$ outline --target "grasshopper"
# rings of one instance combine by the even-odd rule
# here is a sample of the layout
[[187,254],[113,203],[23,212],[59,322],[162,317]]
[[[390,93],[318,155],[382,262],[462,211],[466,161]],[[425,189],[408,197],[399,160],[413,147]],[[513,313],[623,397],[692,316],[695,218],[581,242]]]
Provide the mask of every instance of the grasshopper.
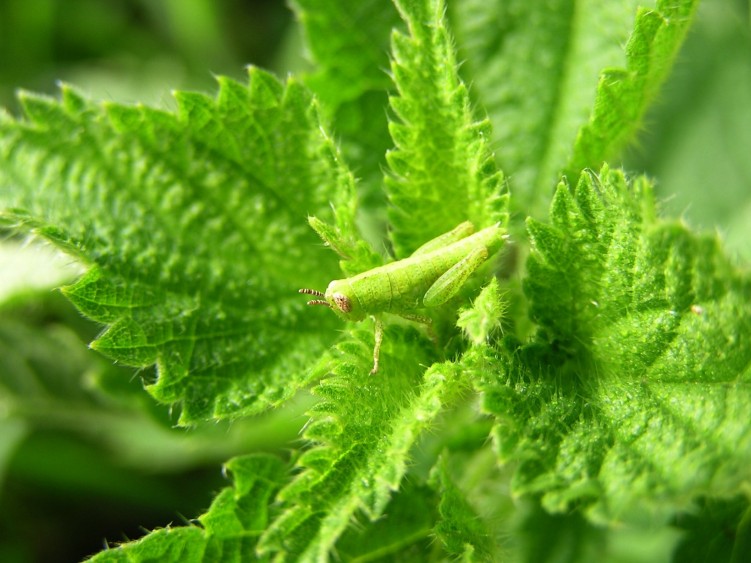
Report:
[[430,325],[431,319],[412,312],[416,310],[440,306],[456,295],[472,273],[482,264],[502,245],[507,236],[500,223],[476,232],[472,222],[463,222],[452,230],[429,241],[416,250],[411,256],[370,270],[346,279],[334,280],[328,286],[325,293],[311,289],[302,289],[298,291],[318,298],[308,301],[308,305],[322,305],[330,308],[343,320],[359,322],[370,315],[375,321],[375,341],[371,374],[377,373],[379,366],[379,357],[383,336],[382,313],[394,314],[409,320]]

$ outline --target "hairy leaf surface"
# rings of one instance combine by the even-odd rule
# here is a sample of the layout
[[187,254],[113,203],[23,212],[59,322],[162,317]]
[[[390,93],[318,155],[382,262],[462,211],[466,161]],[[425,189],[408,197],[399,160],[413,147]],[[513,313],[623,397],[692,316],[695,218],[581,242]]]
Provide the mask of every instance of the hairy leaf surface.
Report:
[[277,552],[291,560],[308,561],[325,560],[339,537],[357,515],[373,521],[381,516],[393,492],[399,488],[409,462],[411,450],[422,432],[430,428],[444,408],[452,403],[464,387],[458,379],[462,372],[458,366],[450,363],[434,364],[424,375],[422,366],[430,361],[415,341],[417,336],[414,330],[391,327],[385,335],[381,369],[375,377],[367,375],[371,364],[372,333],[359,331],[338,346],[338,355],[330,364],[332,375],[314,388],[314,393],[324,399],[314,409],[304,435],[313,445],[297,462],[303,471],[280,493],[284,511],[266,532],[260,544],[262,552]]
[[311,316],[296,293],[303,271],[306,283],[324,286],[338,269],[304,221],[307,214],[316,212],[326,217],[329,204],[351,199],[353,179],[343,166],[331,142],[320,129],[315,106],[306,90],[293,81],[283,85],[270,75],[252,69],[249,86],[221,78],[217,98],[186,92],[177,93],[177,113],[113,104],[96,105],[64,86],[61,102],[24,94],[25,121],[4,117],[0,123],[0,156],[5,163],[0,172],[5,221],[38,234],[77,256],[89,266],[88,273],[64,292],[85,314],[109,327],[91,346],[123,363],[134,366],[158,365],[158,377],[148,388],[160,401],[181,403],[183,423],[213,417],[229,417],[261,411],[290,397],[305,378],[293,375],[324,349],[319,327],[335,320]]
[[231,459],[226,465],[226,469],[233,475],[234,484],[219,493],[206,513],[199,517],[195,524],[153,531],[142,539],[104,551],[88,560],[96,563],[105,562],[156,561],[181,563],[188,561],[195,562],[206,561],[240,562],[252,560],[255,546],[261,531],[265,528],[269,519],[269,503],[281,483],[286,471],[284,463],[270,455],[256,454]]
[[390,123],[390,131],[396,147],[387,157],[391,173],[387,179],[387,191],[390,201],[389,217],[393,228],[391,236],[397,258],[402,258],[410,254],[426,241],[439,235],[463,221],[470,219],[478,229],[506,219],[507,198],[501,172],[496,168],[490,145],[490,123],[486,120],[478,120],[473,117],[467,90],[458,75],[456,57],[451,37],[444,16],[444,4],[438,0],[411,0],[396,3],[408,27],[408,35],[395,31],[392,36],[392,74],[399,93],[389,100],[397,118]]
[[[148,464],[185,464],[267,446],[284,452],[290,463],[262,454],[229,461],[234,485],[221,491],[207,513],[182,527],[164,528],[96,556],[99,560],[147,561],[393,561],[500,560],[541,561],[660,560],[697,553],[720,532],[732,537],[707,554],[742,553],[749,525],[748,480],[751,463],[751,277],[726,257],[716,237],[694,234],[683,222],[658,219],[649,182],[606,167],[591,173],[632,139],[672,62],[695,9],[696,0],[655,0],[644,9],[633,2],[571,2],[397,0],[391,3],[293,0],[314,69],[284,82],[253,68],[248,85],[220,77],[217,96],[178,91],[174,111],[93,102],[65,85],[59,101],[23,93],[24,118],[0,114],[0,231],[40,236],[80,259],[86,273],[63,291],[85,315],[105,325],[92,346],[122,364],[137,366],[155,398],[178,407],[181,423],[193,425],[179,445],[117,420],[116,403],[153,408],[137,384],[118,395],[117,374],[94,381],[106,398],[89,415],[82,410],[101,396],[78,388],[103,358],[53,351],[64,343],[76,351],[74,333],[45,327],[37,342],[17,319],[0,319],[1,406],[12,416],[1,427],[0,471],[37,420],[62,420]],[[324,290],[329,283],[382,265],[381,251],[398,259],[468,219],[478,228],[509,221],[508,196],[501,165],[509,178],[516,226],[531,217],[450,303],[424,312],[434,321],[430,329],[386,315],[380,371],[371,377],[374,345],[372,320],[346,325],[325,307],[306,309],[298,287]],[[290,439],[304,421],[292,403],[273,417],[251,417],[298,394],[310,419],[295,442]],[[220,418],[252,428],[251,438],[234,445]],[[373,286],[387,294],[393,280],[384,274]],[[359,177],[364,206],[356,201],[354,173]],[[49,413],[67,402],[78,412]],[[388,245],[377,239],[388,228]]]
[[668,516],[704,494],[728,496],[740,493],[751,458],[751,427],[743,413],[751,403],[751,312],[749,301],[751,280],[735,268],[723,254],[715,238],[691,234],[684,225],[655,219],[650,186],[643,178],[628,183],[621,173],[604,168],[599,176],[583,175],[574,195],[565,184],[560,185],[551,208],[550,224],[528,221],[533,244],[525,286],[539,331],[534,343],[519,347],[508,341],[501,365],[504,377],[486,385],[485,408],[499,418],[495,434],[500,460],[520,463],[514,480],[517,493],[542,493],[545,506],[552,511],[564,511],[576,501],[588,504],[590,517],[605,520]]
[[604,159],[613,157],[635,134],[646,109],[663,81],[686,31],[697,2],[693,0],[677,2],[611,2],[556,0],[543,6],[522,0],[502,1],[470,0],[450,5],[450,14],[465,63],[462,73],[473,86],[472,92],[485,109],[493,125],[494,147],[499,164],[510,179],[514,209],[538,217],[543,214],[553,187],[563,169],[575,180],[582,168],[600,166]]

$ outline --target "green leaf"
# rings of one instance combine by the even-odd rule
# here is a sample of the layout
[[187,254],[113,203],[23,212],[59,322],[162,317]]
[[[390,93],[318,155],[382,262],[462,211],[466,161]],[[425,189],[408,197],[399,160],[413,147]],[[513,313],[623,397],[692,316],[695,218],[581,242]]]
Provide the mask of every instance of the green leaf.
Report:
[[486,119],[477,120],[473,117],[467,90],[458,75],[456,58],[451,37],[444,18],[445,6],[440,0],[411,0],[395,3],[408,26],[408,35],[394,31],[392,38],[392,74],[399,94],[389,100],[396,117],[389,125],[395,148],[387,156],[390,172],[386,184],[390,203],[389,216],[392,227],[391,237],[396,257],[402,258],[410,254],[426,241],[439,235],[465,220],[471,221],[479,228],[507,220],[507,199],[502,175],[496,167],[490,147],[490,124]]
[[594,521],[639,518],[647,514],[663,519],[703,495],[730,496],[741,492],[751,458],[751,429],[744,414],[751,404],[751,318],[748,297],[751,293],[751,279],[737,270],[722,253],[716,238],[691,234],[683,224],[655,219],[650,185],[643,178],[628,182],[621,173],[604,168],[599,176],[583,175],[573,195],[565,184],[560,185],[551,208],[550,224],[528,221],[533,246],[524,287],[530,301],[530,313],[540,326],[534,342],[521,347],[508,337],[501,355],[486,353],[485,362],[494,362],[499,375],[486,374],[484,407],[499,420],[494,431],[500,461],[519,460],[513,486],[517,493],[540,493],[548,511],[565,511],[575,502],[583,503]]
[[335,128],[344,153],[358,164],[357,174],[365,184],[365,206],[382,205],[382,195],[380,188],[385,153],[391,144],[387,126],[387,91],[393,86],[387,73],[389,38],[393,27],[399,23],[399,14],[391,3],[380,0],[363,0],[355,3],[344,0],[294,0],[291,6],[302,26],[309,54],[315,66],[313,71],[304,77],[305,82],[323,102],[323,108]]
[[[627,152],[624,166],[628,169],[643,170],[657,179],[656,192],[664,200],[663,208],[672,215],[689,219],[692,225],[705,229],[719,229],[728,252],[751,262],[751,192],[748,188],[748,179],[751,175],[751,161],[746,157],[751,143],[751,104],[745,104],[751,95],[751,65],[749,61],[749,22],[745,5],[731,2],[701,2],[695,20],[677,59],[677,70],[671,73],[646,120],[647,125],[635,149]],[[708,189],[709,183],[722,189]]]
[[[324,243],[342,257],[340,261],[340,268],[345,275],[351,276],[374,268],[383,265],[383,258],[372,250],[370,246],[363,240],[356,237],[356,229],[353,223],[338,221],[339,226],[332,226],[311,215],[308,220],[312,229],[320,236]],[[337,219],[346,214],[337,214]]]
[[0,183],[6,220],[47,239],[88,263],[89,272],[64,292],[87,315],[110,326],[92,345],[117,361],[139,367],[157,363],[159,376],[148,388],[159,401],[182,404],[181,423],[255,413],[288,399],[307,379],[303,367],[324,350],[320,326],[334,326],[335,318],[312,316],[295,291],[300,286],[325,286],[338,270],[304,221],[312,211],[326,218],[330,201],[337,209],[339,224],[350,224],[354,181],[318,121],[316,107],[307,91],[293,80],[284,85],[269,75],[252,68],[248,86],[221,78],[217,98],[186,92],[177,93],[177,113],[114,104],[96,105],[65,86],[59,102],[26,94],[22,96],[27,121],[0,120]]
[[474,94],[487,112],[493,125],[494,148],[500,165],[510,180],[514,209],[538,218],[544,212],[552,187],[564,169],[573,182],[583,168],[600,166],[604,159],[614,157],[638,130],[645,111],[672,64],[674,55],[684,36],[697,2],[693,0],[648,3],[632,1],[610,2],[559,0],[541,6],[524,0],[488,2],[483,0],[471,0],[449,5],[463,63],[462,71]]
[[226,468],[234,477],[234,486],[223,490],[217,495],[208,511],[192,525],[153,531],[140,540],[127,543],[104,551],[88,560],[93,562],[148,561],[182,562],[187,561],[247,561],[251,559],[259,535],[269,521],[269,505],[281,483],[280,476],[286,474],[284,463],[274,456],[255,454],[232,459],[226,464]]
[[[190,432],[174,428],[174,418],[168,407],[155,404],[143,391],[142,383],[133,377],[133,369],[116,366],[98,354],[86,349],[84,342],[97,332],[97,327],[84,319],[59,293],[46,291],[0,306],[0,403],[7,422],[5,438],[9,443],[21,426],[28,428],[32,436],[54,429],[55,437],[66,436],[86,442],[88,455],[101,456],[133,471],[141,469],[151,474],[156,466],[159,471],[180,471],[211,463],[218,463],[253,448],[272,446],[296,436],[300,425],[288,408],[262,418],[220,423],[214,422],[194,426]],[[33,442],[26,450],[31,464],[39,463],[45,476],[49,473],[52,479],[65,474],[62,463],[48,472],[49,445]],[[111,495],[133,495],[132,491],[124,491],[124,482],[109,485]],[[97,486],[105,477],[99,476],[87,480]],[[301,414],[307,405],[289,404]],[[91,474],[101,471],[101,467],[89,468]],[[138,480],[127,482],[134,487]],[[80,481],[81,470],[76,471]]]
[[611,68],[604,71],[600,77],[593,109],[588,124],[579,131],[572,155],[566,166],[566,173],[573,181],[584,168],[597,168],[608,159],[614,157],[635,135],[641,126],[645,112],[654,99],[672,66],[678,49],[682,44],[698,4],[697,0],[683,0],[676,2],[669,0],[658,0],[654,9],[639,7],[633,31],[626,45],[626,68]]
[[466,561],[489,561],[494,560],[491,556],[493,551],[489,532],[484,522],[480,520],[476,513],[467,501],[463,493],[452,480],[449,474],[445,456],[436,465],[431,472],[430,484],[440,492],[440,501],[439,508],[440,518],[435,527],[435,534],[444,546],[448,554],[455,558],[461,557]]
[[[297,460],[302,471],[280,493],[283,512],[264,534],[260,544],[261,553],[277,553],[295,561],[316,561],[324,559],[355,517],[362,514],[371,521],[382,516],[391,496],[399,487],[408,465],[412,448],[422,432],[431,427],[438,415],[458,397],[464,387],[460,379],[462,372],[459,366],[451,363],[435,364],[423,374],[422,365],[430,363],[412,330],[389,325],[385,335],[381,358],[381,369],[375,377],[367,375],[372,362],[372,332],[358,331],[337,346],[339,356],[330,363],[332,375],[314,388],[314,393],[323,399],[314,408],[303,437],[314,445]],[[405,529],[404,533],[410,537],[413,531]]]
[[541,563],[568,562],[572,563],[609,561],[620,562],[663,561],[677,561],[673,551],[680,535],[678,531],[669,526],[660,527],[656,526],[615,526],[608,528],[588,522],[579,511],[572,511],[566,514],[549,514],[538,505],[531,502],[522,502],[518,512],[522,519],[512,533],[519,543],[520,560]]
[[365,527],[351,525],[336,544],[336,553],[341,560],[352,561],[389,560],[405,561],[425,559],[425,555],[429,552],[434,541],[431,535],[431,528],[435,514],[436,495],[428,486],[421,486],[405,481],[404,485],[394,495],[384,511],[386,516]]
[[682,540],[675,550],[674,559],[691,563],[711,561],[727,561],[731,563],[740,563],[747,558],[751,544],[751,509],[747,498],[742,496],[736,499],[726,500],[702,499],[696,510],[677,519],[676,525],[683,533]]
[[390,3],[368,0],[355,4],[333,0],[292,0],[291,6],[302,25],[310,56],[317,66],[314,72],[306,78],[306,82],[332,109],[363,96],[367,91],[388,89],[391,85],[388,75],[383,72],[388,63],[388,40],[390,31],[399,21],[398,13]]
[[487,342],[490,336],[495,330],[500,329],[506,308],[501,296],[501,291],[497,279],[493,278],[487,286],[483,288],[471,307],[460,311],[457,326],[462,329],[468,338],[473,344],[478,345]]

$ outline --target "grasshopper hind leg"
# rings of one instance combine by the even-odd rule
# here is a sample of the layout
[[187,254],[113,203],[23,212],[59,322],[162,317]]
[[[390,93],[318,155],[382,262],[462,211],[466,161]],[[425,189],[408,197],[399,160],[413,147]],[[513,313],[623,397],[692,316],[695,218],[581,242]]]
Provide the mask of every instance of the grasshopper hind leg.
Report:
[[457,294],[472,273],[486,261],[489,255],[487,247],[479,247],[472,251],[464,258],[450,268],[434,282],[424,295],[423,302],[426,307],[435,307],[445,303]]
[[427,242],[414,251],[412,256],[417,256],[426,254],[442,248],[452,243],[456,242],[469,236],[475,232],[475,227],[471,222],[465,221],[452,230],[437,237]]
[[408,313],[399,313],[398,316],[402,318],[407,320],[425,325],[428,336],[437,346],[438,340],[433,328],[433,319],[429,317],[421,315]]

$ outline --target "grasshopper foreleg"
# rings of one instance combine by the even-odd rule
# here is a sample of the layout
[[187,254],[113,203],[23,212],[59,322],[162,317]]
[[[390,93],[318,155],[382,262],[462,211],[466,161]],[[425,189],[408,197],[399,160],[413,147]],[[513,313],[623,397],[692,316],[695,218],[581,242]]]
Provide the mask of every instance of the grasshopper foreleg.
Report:
[[373,360],[373,367],[370,373],[370,375],[376,374],[379,368],[379,362],[380,350],[383,338],[383,322],[378,316],[372,316],[375,326]]

